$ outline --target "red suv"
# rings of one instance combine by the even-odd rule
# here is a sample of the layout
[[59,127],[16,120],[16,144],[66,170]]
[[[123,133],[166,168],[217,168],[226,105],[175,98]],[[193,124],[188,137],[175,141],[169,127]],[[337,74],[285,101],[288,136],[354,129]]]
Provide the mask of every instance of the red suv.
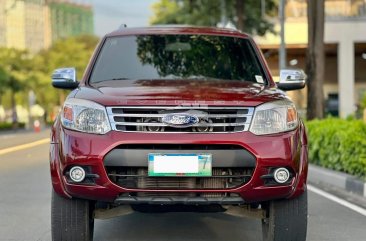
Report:
[[262,220],[263,240],[292,241],[306,241],[307,219],[307,138],[303,122],[299,119],[295,106],[283,91],[304,88],[306,76],[302,70],[281,70],[279,84],[274,82],[262,54],[250,36],[234,30],[214,28],[164,26],[144,28],[122,28],[105,36],[97,47],[81,81],[77,82],[74,68],[57,69],[52,76],[53,87],[73,90],[68,96],[52,129],[50,155],[50,162],[53,188],[52,203],[52,240],[93,240],[94,218],[107,218],[125,214],[131,211],[150,211],[157,207],[170,207],[185,206],[184,210],[204,208],[216,211],[253,216]]

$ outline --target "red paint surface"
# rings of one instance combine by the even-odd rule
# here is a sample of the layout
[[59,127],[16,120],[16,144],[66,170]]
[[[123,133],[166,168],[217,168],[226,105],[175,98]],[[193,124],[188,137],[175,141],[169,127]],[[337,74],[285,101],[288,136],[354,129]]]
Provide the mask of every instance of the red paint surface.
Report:
[[[112,183],[108,178],[103,165],[103,157],[116,146],[123,144],[227,144],[240,145],[257,157],[257,164],[252,179],[242,187],[228,190],[169,190],[169,192],[228,192],[239,193],[247,202],[257,202],[280,198],[290,198],[301,194],[306,187],[307,169],[308,164],[307,155],[307,140],[303,123],[294,131],[280,134],[264,136],[257,136],[249,132],[245,132],[221,134],[207,134],[187,133],[183,134],[161,133],[132,133],[112,131],[104,135],[87,134],[64,129],[60,124],[59,119],[55,121],[51,136],[52,142],[50,150],[50,160],[52,183],[56,192],[66,197],[71,196],[95,200],[112,201],[123,192],[153,191],[149,190],[134,190],[124,189]],[[98,86],[94,88],[87,83],[93,65],[100,48],[104,41],[103,39],[92,58],[81,82],[81,87],[73,92],[68,96],[91,100],[106,106],[143,105],[187,105],[242,106],[256,106],[266,102],[287,98],[284,92],[277,90],[264,59],[255,43],[251,40],[265,71],[269,82],[267,86],[231,81],[218,81],[194,83],[190,83],[184,80],[140,80],[123,81],[112,86]],[[229,36],[244,38],[250,37],[237,31],[212,28],[195,28],[191,27],[183,28],[165,27],[163,28],[141,28],[121,30],[107,35],[107,37],[142,34],[207,34]],[[88,165],[92,167],[93,172],[99,175],[95,186],[68,184],[63,176],[63,172],[69,165]],[[278,167],[284,166],[289,167],[295,171],[296,175],[291,185],[271,187],[264,186],[260,176],[267,173],[267,167]],[[161,190],[153,192],[165,192]]]
[[[279,135],[263,136],[256,136],[248,132],[225,134],[182,134],[160,133],[136,133],[110,132],[105,135],[97,135],[81,133],[68,130],[59,127],[61,130],[57,143],[52,145],[59,148],[51,148],[51,168],[53,184],[59,194],[65,192],[70,195],[84,198],[108,201],[112,201],[121,193],[126,192],[147,191],[151,192],[151,190],[142,190],[124,189],[112,183],[108,178],[103,165],[103,157],[111,150],[115,147],[122,144],[169,144],[173,143],[186,144],[229,144],[240,145],[255,155],[257,159],[257,165],[253,176],[250,182],[239,188],[227,190],[168,190],[176,192],[233,192],[238,193],[247,201],[252,202],[292,196],[297,189],[296,195],[301,194],[306,180],[307,168],[307,154],[306,145],[300,141],[304,132],[302,127],[294,131]],[[81,185],[67,184],[64,178],[60,178],[60,173],[70,165],[85,165],[92,166],[93,172],[101,176],[96,180],[97,186],[85,186]],[[260,176],[267,173],[267,167],[277,167],[283,166],[290,167],[298,173],[291,185],[279,187],[265,187]],[[165,192],[160,190],[154,192]]]

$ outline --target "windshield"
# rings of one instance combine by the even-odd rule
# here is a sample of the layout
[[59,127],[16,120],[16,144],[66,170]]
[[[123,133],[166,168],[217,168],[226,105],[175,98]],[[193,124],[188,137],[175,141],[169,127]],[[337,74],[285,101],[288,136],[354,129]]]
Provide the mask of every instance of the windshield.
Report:
[[264,74],[249,40],[240,38],[231,37],[200,35],[141,35],[137,36],[112,37],[107,39],[99,55],[95,65],[90,79],[90,83],[95,83],[107,81],[139,80],[144,79],[175,79],[220,80],[251,81],[250,82],[265,84],[265,79]]

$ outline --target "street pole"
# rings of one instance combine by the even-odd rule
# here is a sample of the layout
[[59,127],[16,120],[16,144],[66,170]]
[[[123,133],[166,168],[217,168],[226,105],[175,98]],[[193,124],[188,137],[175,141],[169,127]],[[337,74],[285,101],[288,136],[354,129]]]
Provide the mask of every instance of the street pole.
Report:
[[265,18],[266,14],[266,2],[265,1],[267,0],[261,0],[261,14],[262,18]]
[[31,110],[32,110],[32,106],[35,104],[36,98],[35,94],[31,89],[28,93],[28,124],[27,129],[31,129],[33,125],[33,120]]
[[222,26],[220,27],[225,27],[227,23],[226,12],[226,5],[225,1],[227,0],[221,0],[221,24]]
[[279,11],[280,29],[280,40],[281,38],[279,53],[279,70],[286,68],[286,52],[285,33],[285,8],[286,0],[280,0],[279,7]]

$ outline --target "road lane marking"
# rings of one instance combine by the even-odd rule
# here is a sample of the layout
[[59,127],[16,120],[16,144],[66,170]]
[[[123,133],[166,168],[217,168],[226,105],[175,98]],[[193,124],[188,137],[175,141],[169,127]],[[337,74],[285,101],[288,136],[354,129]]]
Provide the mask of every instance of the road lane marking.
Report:
[[337,197],[333,195],[315,187],[311,185],[307,185],[308,189],[309,190],[321,196],[339,204],[352,210],[364,216],[366,216],[366,209],[363,208],[349,202],[343,199]]
[[46,138],[33,142],[16,146],[3,149],[0,149],[0,155],[5,155],[5,154],[21,150],[26,149],[40,145],[45,144],[50,142],[50,140],[49,138]]

